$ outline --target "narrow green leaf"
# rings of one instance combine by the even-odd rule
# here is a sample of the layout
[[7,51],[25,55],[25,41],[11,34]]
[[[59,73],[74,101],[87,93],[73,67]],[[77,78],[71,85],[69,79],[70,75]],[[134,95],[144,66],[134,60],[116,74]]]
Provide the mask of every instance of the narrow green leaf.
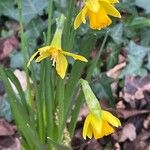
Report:
[[15,75],[14,75],[12,71],[8,69],[7,71],[6,69],[6,73],[8,77],[15,86],[17,90],[21,100],[23,106],[26,111],[28,112],[28,108],[27,103],[23,90],[19,81]]
[[[73,102],[74,102],[73,97],[74,93],[76,90],[76,86],[81,75],[83,69],[86,64],[82,62],[75,62],[71,71],[70,77],[67,83],[65,90],[64,102],[65,106],[64,111],[64,118],[65,118],[64,120],[63,127],[65,126],[66,122],[72,108]],[[82,54],[86,57],[88,58],[95,43],[96,39],[96,37],[94,36],[89,36],[91,37],[87,37],[80,43],[82,43],[80,49],[79,49],[80,51],[81,56]]]
[[15,95],[8,79],[6,73],[2,67],[0,65],[0,75],[5,87],[5,89],[8,95],[9,99],[9,101],[13,114],[18,127],[25,137],[28,142],[28,144],[32,147],[33,144],[35,144],[35,145],[38,149],[42,149],[44,146],[39,140],[37,135],[35,131],[31,126],[28,118],[25,113],[24,114],[23,108],[20,104],[19,101]]

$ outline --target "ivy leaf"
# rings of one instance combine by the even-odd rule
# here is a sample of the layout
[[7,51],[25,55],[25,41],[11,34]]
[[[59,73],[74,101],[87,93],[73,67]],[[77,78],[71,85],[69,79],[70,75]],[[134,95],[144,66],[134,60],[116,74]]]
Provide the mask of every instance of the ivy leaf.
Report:
[[122,78],[126,75],[134,74],[138,75],[143,76],[147,75],[147,70],[142,66],[144,59],[149,51],[150,51],[150,48],[142,46],[136,44],[132,41],[131,40],[127,48],[128,54],[128,62],[127,66],[123,69],[120,75],[120,78]]
[[150,13],[150,2],[149,4],[150,1],[148,0],[136,0],[135,2],[136,6],[137,6],[144,9],[147,14]]
[[150,25],[150,19],[145,17],[134,17],[136,18],[132,18],[128,19],[126,23],[125,24],[126,27],[138,28],[149,27]]
[[7,97],[5,94],[2,99],[0,96],[0,117],[4,117],[7,121],[11,122],[13,118],[12,117],[11,109],[9,103],[7,101]]
[[[47,2],[48,4],[47,0],[23,0],[22,3],[22,13],[23,21],[26,25],[27,24],[34,18],[38,15],[42,15],[43,14],[43,10],[47,7]],[[3,11],[3,15],[7,16],[14,19],[18,21],[19,20],[18,13],[18,8],[15,7],[16,3],[14,3],[13,2],[14,6],[10,5],[10,6],[2,2],[1,6],[2,5],[4,5],[5,4],[5,7]],[[12,2],[11,0],[9,4],[11,4]]]
[[113,107],[115,106],[115,100],[113,96],[112,89],[111,91],[111,86],[110,86],[112,82],[112,79],[108,77],[104,74],[103,74],[100,79],[100,81],[95,83],[91,86],[93,86],[93,89],[96,94],[96,95],[99,99],[103,99],[103,98],[107,100],[108,100],[110,106]]
[[109,45],[108,43],[108,48],[111,49],[111,53],[110,54],[108,57],[107,62],[107,70],[111,69],[113,67],[117,64],[118,60],[118,56],[121,50],[120,46],[118,46],[118,45],[114,43],[110,43]]
[[26,28],[28,29],[26,30],[25,34],[27,42],[28,50],[29,54],[32,54],[35,50],[37,43],[37,38],[39,38],[42,32],[46,27],[46,24],[44,20],[43,22],[43,20],[39,18],[34,18],[36,19],[32,19],[29,24],[28,24]]
[[10,58],[10,67],[14,69],[18,68],[23,69],[24,67],[23,61],[24,63],[23,58],[23,57],[21,52],[14,52],[16,53],[11,53],[10,56],[11,60]]
[[111,35],[110,35],[114,41],[118,44],[121,44],[123,41],[123,36],[122,38],[123,32],[123,25],[124,24],[120,23],[118,24],[112,28],[111,33]]
[[14,9],[14,3],[12,3],[12,0],[3,0],[5,1],[0,1],[0,15],[5,14],[6,11],[9,11],[10,14],[12,12],[10,10]]

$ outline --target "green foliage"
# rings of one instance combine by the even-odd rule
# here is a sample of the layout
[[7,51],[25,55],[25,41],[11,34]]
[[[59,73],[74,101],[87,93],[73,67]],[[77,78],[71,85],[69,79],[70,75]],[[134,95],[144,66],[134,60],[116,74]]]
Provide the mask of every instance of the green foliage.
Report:
[[139,17],[133,17],[129,18],[125,24],[125,26],[129,28],[133,28],[136,29],[137,28],[150,27],[150,19],[145,17],[141,17],[137,16]]
[[120,24],[116,24],[111,30],[110,36],[111,36],[115,43],[120,44],[123,42],[123,23],[118,23]]
[[[20,23],[25,26],[21,31],[21,38],[24,42],[21,50],[25,48],[25,57],[23,58],[20,52],[10,54],[10,67],[14,69],[17,68],[23,69],[26,64],[22,64],[42,45],[49,44],[52,34],[55,29],[55,19],[59,14],[63,12],[67,18],[63,34],[63,48],[68,51],[75,51],[87,57],[91,56],[91,51],[95,49],[99,52],[97,53],[100,57],[104,53],[104,58],[102,57],[91,60],[89,58],[89,63],[87,65],[83,63],[75,62],[70,63],[68,71],[70,75],[65,82],[55,76],[55,72],[49,60],[44,61],[40,65],[33,62],[30,69],[26,68],[27,77],[29,80],[29,72],[33,81],[32,88],[30,88],[30,82],[28,85],[27,98],[25,95],[18,80],[11,71],[0,67],[0,79],[4,82],[6,91],[8,94],[9,100],[19,131],[22,136],[22,144],[27,145],[26,149],[44,149],[48,147],[50,150],[52,145],[57,147],[59,149],[67,149],[59,144],[62,140],[63,130],[71,113],[71,120],[68,126],[68,130],[72,138],[76,123],[76,122],[80,108],[83,102],[83,93],[79,93],[78,88],[78,81],[81,75],[90,81],[92,75],[93,79],[98,78],[97,82],[92,84],[95,92],[99,99],[105,98],[113,108],[115,105],[115,100],[111,88],[112,80],[105,75],[105,72],[117,65],[120,52],[125,49],[127,54],[127,65],[121,73],[120,78],[122,79],[125,75],[132,74],[143,76],[147,75],[150,68],[150,18],[149,20],[150,6],[147,0],[124,0],[116,6],[122,11],[122,17],[121,21],[117,20],[106,30],[96,31],[90,30],[87,24],[74,31],[72,26],[74,18],[75,6],[75,1],[59,0],[49,1],[49,8],[47,0],[23,0],[22,11],[23,22]],[[0,2],[0,15],[6,16],[19,22],[17,1],[6,0]],[[5,103],[0,105],[0,115],[4,116],[8,119],[12,118],[4,114],[9,108]],[[12,90],[9,79],[13,82],[19,92],[18,97]],[[1,30],[2,37],[7,37],[12,34],[12,31]],[[56,111],[59,108],[60,115],[56,116]],[[58,117],[59,126],[56,125],[56,117]],[[108,37],[104,38],[106,33],[108,33]],[[47,21],[47,13],[49,13]],[[94,43],[98,40],[97,44]],[[52,3],[54,6],[52,9]],[[77,98],[76,95],[80,95]]]
[[38,38],[39,38],[43,39],[43,35],[41,35],[41,34],[46,27],[46,22],[39,18],[36,18],[32,19],[26,27],[25,35],[26,37],[27,46],[28,52],[30,55],[36,50],[37,46],[37,42]]
[[118,55],[120,54],[121,48],[121,47],[116,44],[112,43],[109,43],[107,47],[109,47],[110,50],[111,48],[111,52],[107,59],[107,70],[108,70],[115,66],[118,62]]
[[150,8],[149,1],[147,0],[135,0],[135,2],[136,6],[137,6],[144,9],[147,14],[149,14],[150,12]]
[[[23,7],[23,11],[22,13],[23,17],[23,21],[26,25],[27,24],[34,18],[38,15],[42,15],[43,14],[43,10],[47,7],[47,0],[23,0],[22,9]],[[17,5],[16,1],[12,2],[11,0],[4,0],[6,1],[1,1],[0,4],[0,8],[3,8],[1,9],[0,10],[1,14],[2,14],[18,21],[19,21],[18,10],[19,9],[15,6]]]
[[127,48],[128,56],[128,62],[127,66],[123,69],[120,75],[121,78],[128,74],[134,74],[142,76],[146,76],[148,72],[147,72],[146,68],[143,67],[143,62],[145,57],[147,56],[148,52],[150,52],[150,48],[142,46],[136,44],[132,41],[131,40]]
[[104,74],[103,74],[98,81],[94,82],[92,86],[93,86],[93,89],[99,99],[103,99],[108,100],[110,106],[113,107],[115,106],[115,100],[113,96],[113,94],[111,88],[112,79],[108,77]]
[[11,122],[13,118],[12,115],[10,107],[10,105],[7,99],[8,99],[7,95],[4,95],[3,98],[0,98],[0,117],[4,117],[7,121]]
[[13,52],[15,53],[11,53],[10,56],[10,67],[14,69],[18,68],[23,69],[24,67],[22,66],[24,66],[23,62],[23,58],[21,53],[19,52]]

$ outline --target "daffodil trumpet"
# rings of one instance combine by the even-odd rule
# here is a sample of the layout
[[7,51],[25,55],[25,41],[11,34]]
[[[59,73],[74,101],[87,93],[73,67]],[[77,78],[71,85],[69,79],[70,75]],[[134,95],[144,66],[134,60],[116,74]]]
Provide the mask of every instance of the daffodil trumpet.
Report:
[[95,139],[98,139],[108,135],[116,131],[115,130],[112,126],[117,127],[121,126],[121,124],[120,120],[109,112],[107,111],[102,110],[100,106],[99,102],[92,91],[87,81],[82,79],[80,79],[80,82],[82,86],[83,94],[84,92],[86,102],[90,112],[86,118],[84,123],[83,132],[83,137],[85,140],[87,136],[89,138],[91,139],[93,135]]
[[117,0],[86,0],[84,6],[77,16],[76,17],[74,23],[74,28],[77,29],[81,24],[82,23],[86,24],[86,20],[87,16],[89,18],[90,28],[92,29],[96,29],[100,30],[100,29],[104,28],[112,23],[112,22],[108,15],[110,15],[116,17],[121,18],[121,16],[118,10],[113,6],[115,3],[119,3],[119,1]]
[[61,40],[63,28],[65,18],[64,15],[61,15],[61,17],[56,19],[57,27],[57,28],[54,35],[53,39],[50,45],[48,46],[43,47],[37,50],[31,57],[27,65],[29,67],[30,64],[33,59],[38,55],[40,55],[36,58],[36,62],[39,62],[46,58],[50,57],[53,62],[52,61],[52,65],[56,67],[56,71],[59,76],[63,79],[64,79],[66,72],[68,64],[67,60],[65,56],[70,56],[74,58],[75,60],[79,60],[85,62],[89,61],[84,57],[80,55],[78,55],[62,50],[61,45]]

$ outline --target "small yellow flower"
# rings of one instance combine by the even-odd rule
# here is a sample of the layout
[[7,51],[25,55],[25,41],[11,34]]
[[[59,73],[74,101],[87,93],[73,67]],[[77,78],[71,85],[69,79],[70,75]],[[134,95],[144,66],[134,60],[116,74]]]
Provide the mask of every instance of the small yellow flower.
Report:
[[117,127],[121,126],[120,120],[107,111],[102,110],[100,104],[98,100],[94,94],[89,84],[86,80],[82,79],[80,79],[80,83],[82,87],[83,92],[85,97],[86,102],[90,112],[85,121],[83,129],[83,137],[85,140],[87,135],[91,140],[93,134],[95,139],[102,138],[100,137],[106,136],[114,132],[115,131],[113,127],[111,126]]
[[76,17],[74,23],[74,28],[77,29],[80,25],[82,23],[86,24],[86,17],[88,17],[89,18],[90,26],[91,29],[100,29],[104,28],[112,23],[111,19],[107,16],[109,15],[120,18],[121,16],[119,12],[113,5],[115,3],[119,3],[119,1],[117,0],[86,0],[85,4],[81,11],[80,12]]
[[59,19],[55,20],[57,21],[57,28],[55,34],[51,43],[50,46],[46,46],[41,48],[36,52],[32,55],[27,65],[29,67],[30,64],[33,59],[39,54],[40,55],[36,58],[36,62],[39,62],[46,58],[50,57],[53,61],[52,65],[55,66],[56,64],[56,70],[58,75],[63,79],[65,76],[68,64],[67,60],[65,56],[70,56],[74,58],[75,60],[79,60],[85,62],[87,62],[87,59],[84,57],[80,55],[78,55],[64,51],[62,50],[61,45],[61,41],[63,26],[65,17],[62,15]]
[[111,126],[117,127],[121,126],[120,120],[107,111],[101,110],[101,113],[99,118],[96,118],[98,117],[91,113],[90,112],[86,119],[84,124],[83,131],[83,138],[86,139],[86,136],[90,138],[91,139],[94,134],[94,138],[96,139],[103,138],[101,137],[106,136],[114,132],[115,131],[113,127]]
[[67,69],[68,63],[66,58],[65,55],[67,56],[71,56],[72,57],[76,60],[78,60],[82,61],[87,62],[87,59],[80,55],[78,55],[64,51],[61,49],[57,47],[50,46],[47,46],[40,48],[37,52],[32,55],[28,63],[28,67],[29,66],[31,62],[38,53],[40,55],[36,58],[36,62],[39,62],[48,57],[51,57],[51,60],[53,60],[52,66],[53,65],[54,67],[56,63],[56,70],[58,75],[63,79],[65,76],[66,71]]

